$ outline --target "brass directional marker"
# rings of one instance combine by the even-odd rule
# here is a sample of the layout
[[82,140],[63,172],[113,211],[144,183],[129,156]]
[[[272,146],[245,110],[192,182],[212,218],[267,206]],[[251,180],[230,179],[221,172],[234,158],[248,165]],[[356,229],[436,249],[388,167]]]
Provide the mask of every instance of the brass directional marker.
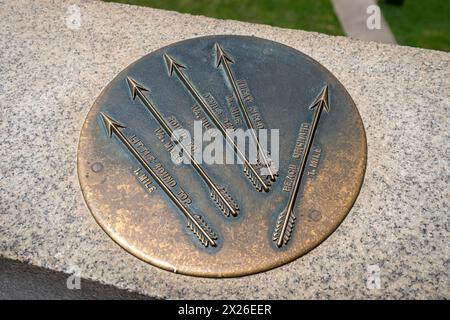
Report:
[[217,67],[222,66],[225,70],[227,78],[231,85],[236,98],[237,98],[239,108],[242,114],[245,121],[246,125],[250,131],[253,140],[257,146],[259,159],[262,159],[264,166],[268,172],[268,174],[272,182],[276,180],[276,174],[272,168],[271,169],[271,164],[266,153],[267,151],[262,148],[257,137],[255,128],[251,119],[250,118],[247,108],[246,109],[242,95],[239,89],[234,76],[232,72],[229,64],[233,62],[224,51],[217,42],[215,45],[216,50],[217,62]]
[[129,77],[127,79],[133,99],[138,96],[143,103],[162,127],[169,136],[176,142],[189,158],[191,164],[208,186],[210,189],[210,196],[226,216],[237,216],[239,208],[235,201],[233,200],[224,187],[217,186],[203,169],[193,155],[174,133],[174,131],[170,126],[170,125],[164,118],[154,105],[150,102],[144,94],[144,92],[149,90],[139,84],[134,80]]
[[310,109],[316,109],[312,123],[308,132],[307,138],[303,148],[303,153],[301,158],[300,167],[298,168],[293,187],[291,191],[287,206],[279,215],[273,236],[273,241],[275,241],[278,247],[280,247],[287,244],[293,231],[296,218],[295,216],[294,209],[295,204],[304,174],[308,158],[313,142],[314,136],[316,132],[319,120],[323,110],[327,112],[329,111],[328,94],[328,87],[324,86],[322,92],[315,102],[311,105]]
[[200,215],[195,215],[190,212],[164,181],[147,162],[144,157],[132,143],[124,134],[121,129],[127,128],[126,127],[103,113],[100,113],[101,117],[104,122],[105,127],[109,136],[116,135],[119,139],[158,184],[181,211],[185,216],[187,220],[187,225],[205,247],[211,246],[215,247],[216,245],[217,236],[209,227]]
[[[212,36],[192,39],[176,43],[151,53],[126,68],[104,89],[90,110],[81,133],[78,154],[78,175],[85,200],[95,219],[110,237],[126,250],[144,261],[172,272],[205,277],[224,277],[241,276],[268,270],[292,261],[319,245],[338,227],[353,206],[362,185],[366,163],[366,139],[363,125],[356,106],[343,86],[329,71],[309,57],[291,48],[274,42],[253,37],[231,36]],[[257,152],[256,159],[249,151],[253,145]]]
[[200,105],[211,120],[227,141],[231,146],[237,155],[243,162],[243,169],[246,175],[257,189],[259,191],[264,191],[268,192],[270,189],[270,181],[265,180],[257,170],[254,164],[252,164],[243,151],[237,145],[217,116],[202,96],[182,71],[186,67],[176,61],[166,53],[164,56],[167,62],[170,77],[175,69],[175,72],[182,82],[185,85],[189,92]]

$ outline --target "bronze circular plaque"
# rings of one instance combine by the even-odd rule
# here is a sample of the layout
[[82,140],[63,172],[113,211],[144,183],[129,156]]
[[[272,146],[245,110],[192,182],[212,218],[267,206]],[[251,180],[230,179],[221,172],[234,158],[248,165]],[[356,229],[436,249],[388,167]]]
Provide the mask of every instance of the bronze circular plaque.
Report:
[[350,210],[362,185],[366,163],[366,140],[363,125],[356,106],[343,86],[328,70],[312,59],[296,50],[278,43],[253,37],[235,36],[211,36],[192,39],[176,43],[151,53],[126,68],[105,88],[92,107],[82,129],[78,153],[78,174],[85,199],[95,219],[111,238],[135,256],[163,269],[184,274],[209,277],[241,276],[263,271],[288,263],[317,246],[335,230]]

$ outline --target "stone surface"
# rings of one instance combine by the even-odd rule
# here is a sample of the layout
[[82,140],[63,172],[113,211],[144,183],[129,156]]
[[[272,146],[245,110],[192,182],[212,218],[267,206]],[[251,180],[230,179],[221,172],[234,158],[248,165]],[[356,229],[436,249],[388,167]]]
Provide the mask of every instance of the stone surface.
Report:
[[[223,21],[140,7],[81,0],[61,1],[0,1],[0,256],[63,272],[73,265],[80,266],[83,277],[160,298],[450,298],[449,237],[449,145],[450,53],[357,41],[344,38],[232,21]],[[148,265],[127,253],[108,238],[91,216],[84,202],[77,179],[76,158],[79,133],[88,110],[101,90],[119,71],[138,58],[160,47],[182,39],[211,34],[246,34],[274,40],[296,48],[316,59],[337,76],[353,97],[364,121],[368,143],[368,164],[365,182],[355,206],[338,230],[316,249],[294,262],[271,271],[247,277],[217,280],[176,275]],[[380,269],[381,288],[377,290],[366,284],[375,265]],[[76,7],[81,11],[80,24],[71,18]]]

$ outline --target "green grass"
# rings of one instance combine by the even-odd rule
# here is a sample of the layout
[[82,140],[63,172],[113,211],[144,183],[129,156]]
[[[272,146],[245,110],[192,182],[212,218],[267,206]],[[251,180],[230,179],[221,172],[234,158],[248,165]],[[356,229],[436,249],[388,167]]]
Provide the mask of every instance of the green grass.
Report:
[[387,5],[382,1],[378,1],[383,13],[398,43],[404,45],[427,48],[446,51],[450,51],[450,0],[405,0],[403,6]]
[[221,19],[229,19],[259,23],[282,27],[320,32],[332,35],[343,35],[343,32],[329,0],[105,0],[112,2],[118,2],[151,7],[213,17]]

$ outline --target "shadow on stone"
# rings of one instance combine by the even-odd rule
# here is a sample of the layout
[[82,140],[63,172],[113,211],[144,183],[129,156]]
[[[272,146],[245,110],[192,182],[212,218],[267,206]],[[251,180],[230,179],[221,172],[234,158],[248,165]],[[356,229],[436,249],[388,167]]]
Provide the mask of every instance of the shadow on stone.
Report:
[[142,300],[150,298],[143,295],[115,288],[116,287],[101,284],[97,282],[84,279],[81,279],[81,289],[68,289],[66,283],[69,274],[53,271],[47,269],[34,266],[21,262],[0,257],[0,300],[7,300],[17,299],[24,300],[35,300],[39,299],[48,300],[65,300],[69,299],[82,300],[93,300],[97,299],[102,300],[116,299],[131,300]]

